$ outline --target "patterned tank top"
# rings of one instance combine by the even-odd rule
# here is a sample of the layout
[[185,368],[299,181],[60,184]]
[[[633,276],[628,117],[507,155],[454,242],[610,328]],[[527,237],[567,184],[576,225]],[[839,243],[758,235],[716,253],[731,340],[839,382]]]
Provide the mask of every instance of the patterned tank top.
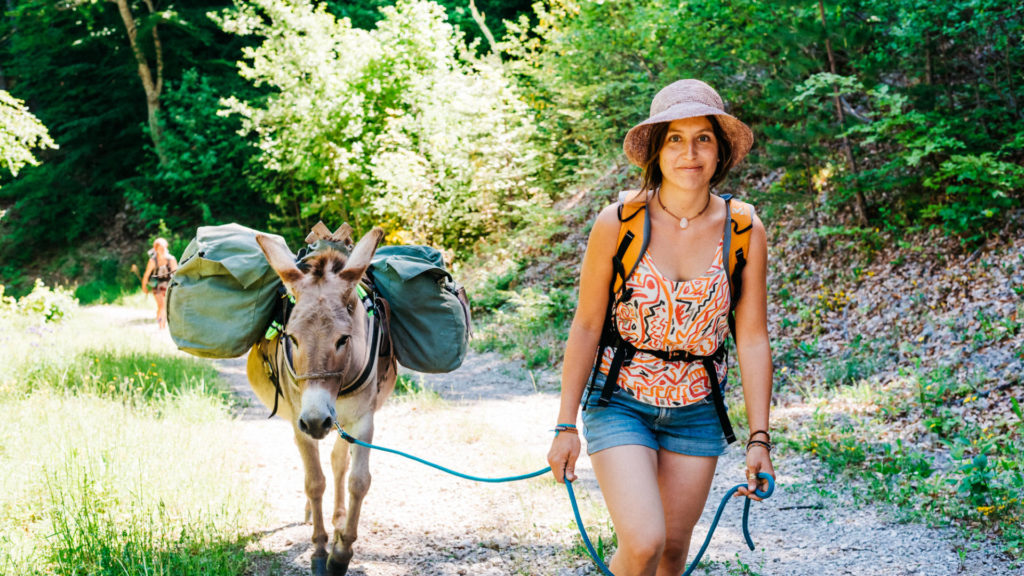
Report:
[[[730,304],[728,278],[723,262],[723,248],[720,240],[711,266],[702,276],[692,280],[677,282],[667,278],[659,272],[649,252],[645,253],[626,285],[633,290],[631,298],[616,305],[615,319],[619,333],[623,339],[639,349],[631,362],[622,366],[617,385],[641,402],[661,407],[680,407],[698,402],[711,393],[707,372],[700,362],[664,361],[641,349],[671,351],[684,350],[693,354],[704,356],[713,354],[725,340],[728,334],[727,314]],[[600,371],[606,376],[615,350],[607,347],[600,361]],[[719,382],[725,382],[726,367],[724,360],[716,364]]]

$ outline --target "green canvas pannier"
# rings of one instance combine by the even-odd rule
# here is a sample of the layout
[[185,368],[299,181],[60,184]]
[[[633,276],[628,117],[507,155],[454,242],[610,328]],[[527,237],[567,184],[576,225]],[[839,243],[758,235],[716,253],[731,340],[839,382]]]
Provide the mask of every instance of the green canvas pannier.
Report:
[[382,246],[376,250],[369,272],[376,291],[388,302],[391,313],[389,324],[393,344],[398,362],[411,370],[430,373],[450,372],[458,368],[465,357],[471,332],[471,323],[468,300],[464,289],[454,281],[450,273],[445,269],[441,252],[426,246]]
[[170,333],[179,349],[197,356],[212,358],[232,358],[244,354],[264,333],[274,310],[281,281],[269,264],[255,239],[256,231],[237,224],[201,227],[182,255],[179,267],[173,275],[167,293],[167,310]]

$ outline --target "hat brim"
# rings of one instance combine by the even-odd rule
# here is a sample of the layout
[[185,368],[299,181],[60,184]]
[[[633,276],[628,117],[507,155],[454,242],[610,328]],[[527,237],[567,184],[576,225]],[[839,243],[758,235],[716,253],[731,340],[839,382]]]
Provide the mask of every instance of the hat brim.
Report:
[[749,152],[753,143],[753,132],[745,123],[717,108],[697,102],[684,102],[675,105],[651,117],[630,129],[623,142],[623,149],[628,159],[635,165],[642,167],[647,159],[651,131],[654,125],[681,119],[715,115],[732,149],[732,160],[729,168],[736,166]]

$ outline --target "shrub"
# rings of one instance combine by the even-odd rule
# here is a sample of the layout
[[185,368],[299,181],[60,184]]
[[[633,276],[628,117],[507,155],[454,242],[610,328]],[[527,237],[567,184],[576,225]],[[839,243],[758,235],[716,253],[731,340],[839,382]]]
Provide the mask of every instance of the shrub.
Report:
[[61,287],[52,289],[44,285],[41,279],[37,279],[31,292],[18,300],[3,295],[4,287],[0,284],[0,313],[7,314],[17,314],[44,322],[59,322],[72,313],[78,305],[73,293]]

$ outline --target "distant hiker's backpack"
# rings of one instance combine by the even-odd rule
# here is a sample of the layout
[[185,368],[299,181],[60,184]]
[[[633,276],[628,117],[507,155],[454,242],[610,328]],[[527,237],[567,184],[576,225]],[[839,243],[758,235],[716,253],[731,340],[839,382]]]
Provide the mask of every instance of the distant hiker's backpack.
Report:
[[270,266],[255,239],[256,231],[237,224],[198,227],[196,235],[184,251],[178,268],[172,277],[167,294],[168,323],[173,340],[182,351],[198,356],[212,358],[232,358],[244,354],[265,332],[278,300],[279,277]]
[[454,281],[450,273],[445,269],[441,252],[426,246],[383,246],[377,249],[368,273],[375,289],[389,305],[391,315],[389,323],[392,341],[398,362],[412,370],[430,373],[450,372],[458,368],[465,357],[471,332],[471,323],[468,300],[464,289]]
[[[603,356],[605,348],[612,347],[615,351],[598,405],[607,405],[617,383],[618,375],[622,365],[630,361],[638,349],[622,339],[617,330],[614,314],[617,304],[630,298],[632,293],[625,284],[636,269],[649,244],[650,234],[650,217],[645,194],[636,192],[623,192],[619,198],[618,212],[620,225],[616,254],[612,258],[613,277],[609,292],[609,304],[597,356],[599,360]],[[735,310],[742,289],[742,272],[748,257],[754,210],[752,205],[734,199],[729,195],[722,195],[726,208],[725,226],[723,232],[723,255],[728,255],[728,279],[730,290],[730,304],[728,319],[731,333],[735,336]],[[645,351],[668,361],[702,362],[709,377],[712,396],[725,437],[730,444],[736,438],[729,421],[714,363],[725,358],[725,344],[710,356],[699,356],[683,352]],[[600,361],[594,367],[591,382],[593,386],[598,373]]]

